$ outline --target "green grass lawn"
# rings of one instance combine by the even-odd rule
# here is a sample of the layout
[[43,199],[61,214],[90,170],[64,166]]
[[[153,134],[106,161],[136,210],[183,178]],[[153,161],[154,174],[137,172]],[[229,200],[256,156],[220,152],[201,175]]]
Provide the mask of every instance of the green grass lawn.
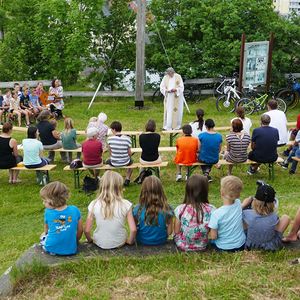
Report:
[[[84,260],[41,272],[35,272],[21,281],[22,291],[17,298],[52,299],[125,299],[139,299],[143,298],[156,299],[171,298],[182,299],[186,298],[207,299],[299,299],[300,289],[299,279],[300,273],[299,266],[289,266],[289,260],[300,256],[300,252],[282,251],[276,253],[251,252],[235,254],[209,254],[205,253],[188,255],[184,254],[164,255],[159,257],[137,258],[117,258]],[[39,194],[40,187],[35,184],[35,173],[21,173],[22,183],[14,186],[8,184],[7,171],[1,170],[0,175],[0,273],[4,272],[26,249],[39,240],[39,236],[43,229],[43,206]],[[158,129],[162,129],[163,106],[146,102],[148,109],[139,111],[133,109],[134,104],[133,99],[97,100],[90,111],[87,111],[88,100],[74,98],[66,101],[65,115],[74,118],[76,129],[85,129],[89,118],[102,111],[108,114],[108,124],[114,120],[122,121],[124,130],[142,130],[147,120],[151,118],[157,121]],[[275,170],[276,177],[273,184],[280,202],[279,214],[287,213],[293,218],[300,203],[299,172],[293,176],[277,166]],[[161,170],[161,176],[169,202],[175,207],[183,201],[184,183],[175,183],[175,167],[172,162],[173,154],[164,154],[163,159],[171,162],[168,168]],[[51,180],[60,180],[68,185],[72,194],[69,203],[79,206],[85,221],[88,203],[92,200],[80,192],[74,190],[72,173],[66,173],[62,171],[63,166],[57,156],[57,169],[51,173]],[[207,100],[190,106],[192,112],[201,107],[205,110],[206,116],[215,120],[217,126],[228,126],[233,115],[216,112],[214,100]],[[234,174],[240,177],[244,183],[243,198],[254,194],[256,187],[255,183],[257,179],[268,179],[267,170],[263,167],[258,175],[250,178],[246,173],[246,165],[234,169]],[[222,204],[219,194],[220,178],[226,174],[227,170],[214,170],[212,174],[214,181],[210,186],[210,202],[218,207]],[[138,202],[140,186],[133,184],[125,190],[125,198],[134,203]],[[288,113],[288,121],[295,121],[300,107]],[[184,113],[184,122],[189,122],[195,119],[194,115]],[[252,116],[254,127],[259,125],[259,114]],[[14,132],[14,137],[20,142],[24,135]],[[168,137],[163,137],[162,146],[168,146]],[[58,128],[64,128],[61,121]],[[138,161],[138,155],[133,158]],[[134,176],[138,175],[136,170]]]

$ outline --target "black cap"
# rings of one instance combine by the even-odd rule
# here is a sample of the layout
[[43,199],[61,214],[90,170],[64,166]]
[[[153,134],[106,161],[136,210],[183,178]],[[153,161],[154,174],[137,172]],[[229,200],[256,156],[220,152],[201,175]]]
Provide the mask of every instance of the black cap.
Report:
[[267,202],[265,203],[270,203],[275,201],[275,195],[276,193],[274,189],[269,185],[261,185],[263,186],[258,186],[255,197],[257,200]]

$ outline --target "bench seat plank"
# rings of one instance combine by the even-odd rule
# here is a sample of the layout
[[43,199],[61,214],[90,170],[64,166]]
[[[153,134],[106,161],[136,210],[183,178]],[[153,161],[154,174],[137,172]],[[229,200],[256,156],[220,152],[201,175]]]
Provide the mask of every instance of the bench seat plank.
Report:
[[46,165],[40,168],[36,168],[32,169],[27,168],[24,166],[19,166],[12,168],[11,169],[11,170],[20,171],[50,171],[56,168],[56,165]]

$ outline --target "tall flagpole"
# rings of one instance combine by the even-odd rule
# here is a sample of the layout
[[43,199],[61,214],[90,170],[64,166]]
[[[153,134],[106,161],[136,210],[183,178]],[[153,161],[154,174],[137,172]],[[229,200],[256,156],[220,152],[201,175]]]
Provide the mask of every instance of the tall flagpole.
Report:
[[136,46],[136,76],[135,93],[135,106],[141,108],[144,106],[144,95],[145,73],[145,38],[146,16],[146,0],[137,0],[137,23]]

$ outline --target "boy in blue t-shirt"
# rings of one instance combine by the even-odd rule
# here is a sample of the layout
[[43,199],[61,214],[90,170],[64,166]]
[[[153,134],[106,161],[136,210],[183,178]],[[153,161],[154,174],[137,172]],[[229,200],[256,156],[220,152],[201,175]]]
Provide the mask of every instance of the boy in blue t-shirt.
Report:
[[218,163],[219,159],[219,154],[221,150],[222,146],[222,135],[214,131],[215,124],[212,119],[207,119],[205,122],[205,127],[206,125],[207,132],[200,133],[199,138],[200,143],[200,147],[198,159],[201,162],[207,164],[201,167],[203,174],[207,176],[209,183],[213,179],[209,176],[211,169],[214,164]]
[[67,188],[63,183],[57,181],[48,184],[43,188],[41,189],[40,194],[45,206],[44,223],[45,232],[41,242],[44,250],[53,255],[72,255],[77,253],[77,245],[83,233],[83,229],[80,211],[76,206],[69,206],[65,203],[69,197],[69,192]]
[[243,183],[238,177],[232,176],[226,176],[221,181],[221,196],[223,200],[223,204],[224,205],[212,212],[210,220],[208,227],[211,229],[210,232],[211,239],[215,241],[213,243],[217,250],[234,252],[243,250],[246,239],[243,226],[242,211],[242,207],[241,202],[239,198],[243,187]]

